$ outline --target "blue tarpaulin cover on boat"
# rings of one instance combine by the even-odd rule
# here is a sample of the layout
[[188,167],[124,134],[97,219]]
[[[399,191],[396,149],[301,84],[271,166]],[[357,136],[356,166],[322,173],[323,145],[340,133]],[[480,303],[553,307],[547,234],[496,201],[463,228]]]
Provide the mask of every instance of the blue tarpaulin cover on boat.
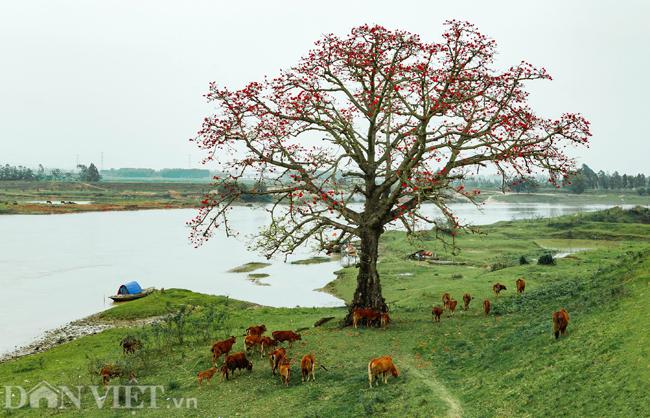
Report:
[[142,292],[142,289],[140,285],[135,281],[131,281],[120,286],[118,290],[118,294],[138,294]]

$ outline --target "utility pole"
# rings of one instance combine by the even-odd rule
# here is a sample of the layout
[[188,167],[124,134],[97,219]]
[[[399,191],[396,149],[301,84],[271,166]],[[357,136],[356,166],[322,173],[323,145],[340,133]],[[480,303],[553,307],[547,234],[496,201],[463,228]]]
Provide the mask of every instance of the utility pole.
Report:
[[103,150],[100,155],[100,169],[103,170],[104,170],[104,155]]

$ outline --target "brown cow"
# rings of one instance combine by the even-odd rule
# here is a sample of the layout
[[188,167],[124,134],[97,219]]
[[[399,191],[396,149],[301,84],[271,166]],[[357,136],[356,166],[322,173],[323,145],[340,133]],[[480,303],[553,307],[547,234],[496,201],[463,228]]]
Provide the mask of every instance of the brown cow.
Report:
[[245,345],[245,349],[247,353],[252,349],[256,347],[261,347],[261,337],[258,335],[247,335],[244,341]]
[[468,310],[470,302],[475,298],[468,293],[465,293],[463,296],[464,305],[463,308],[464,310]]
[[523,277],[516,280],[516,287],[517,293],[521,293],[520,294],[524,292],[526,284],[526,282]]
[[290,365],[291,359],[289,359],[285,357],[283,357],[278,368],[281,381],[282,382],[287,386],[289,385],[290,375],[290,370],[291,372]]
[[507,290],[506,286],[501,284],[497,282],[497,283],[493,285],[493,291],[497,297],[498,297],[501,291],[503,290]]
[[262,324],[258,326],[251,326],[246,329],[246,335],[255,335],[260,336],[267,330],[266,325]]
[[276,349],[269,355],[269,359],[270,365],[272,369],[272,374],[275,375],[275,373],[278,368],[280,363],[285,356],[286,358],[286,349],[282,347]]
[[556,339],[558,339],[560,335],[565,335],[566,331],[569,321],[569,315],[567,311],[562,307],[560,310],[553,313],[552,317],[554,334]]
[[453,299],[451,299],[448,303],[448,308],[450,312],[450,315],[453,315],[457,306],[457,301]]
[[432,309],[432,314],[434,323],[435,322],[440,322],[440,318],[443,312],[444,312],[443,308],[442,308],[438,306],[434,306]]
[[214,366],[204,371],[200,371],[197,375],[198,383],[201,387],[203,380],[207,380],[208,384],[210,383],[212,378],[218,369]]
[[370,326],[372,322],[380,320],[382,313],[368,308],[355,308],[352,313],[352,319],[354,328],[358,328],[358,324],[361,320],[365,319],[366,323],[366,326]]
[[228,379],[230,374],[234,374],[235,370],[242,369],[240,370],[246,369],[252,371],[253,364],[246,358],[245,352],[238,352],[231,355],[226,356],[224,363],[221,369],[222,376]]
[[235,342],[236,338],[232,336],[225,340],[219,341],[213,344],[211,351],[213,354],[213,364],[215,364],[219,357],[224,354],[227,355],[231,350]]
[[380,316],[380,325],[382,328],[386,328],[391,321],[389,316],[388,313],[382,313]]
[[491,308],[491,304],[489,300],[487,299],[485,299],[483,303],[483,309],[486,316],[489,315]]
[[[99,373],[102,378],[102,382],[104,386],[107,386],[111,378],[118,377],[122,377],[126,375],[126,371],[119,366],[112,364],[106,364],[101,368]],[[134,372],[132,370],[129,374],[129,383],[133,384],[133,382],[137,384],[137,380]]]
[[276,343],[281,343],[285,341],[289,341],[289,347],[291,347],[293,342],[299,340],[301,340],[301,335],[296,333],[292,331],[273,331],[272,333],[272,337],[278,342]]
[[277,346],[277,341],[270,337],[266,336],[262,336],[261,338],[260,336],[260,353],[262,358],[265,355],[268,348],[272,348]]
[[399,372],[393,363],[391,356],[381,356],[383,357],[376,358],[370,361],[368,365],[368,376],[369,380],[370,388],[372,388],[373,381],[375,377],[381,374],[386,385],[389,371],[394,377],[399,377]]
[[301,361],[301,368],[302,382],[305,383],[305,376],[308,382],[311,375],[312,380],[315,381],[315,358],[312,352],[304,356]]
[[101,369],[99,373],[102,378],[102,382],[104,386],[108,385],[110,378],[123,376],[123,370],[118,366],[111,364],[107,364],[109,365],[104,365]]
[[442,297],[443,306],[446,310],[448,308],[448,304],[451,299],[451,297],[449,293],[444,293]]
[[123,353],[126,355],[127,354],[133,353],[137,350],[142,348],[142,344],[141,341],[136,338],[132,336],[126,336],[125,338],[121,340],[120,345],[123,349]]

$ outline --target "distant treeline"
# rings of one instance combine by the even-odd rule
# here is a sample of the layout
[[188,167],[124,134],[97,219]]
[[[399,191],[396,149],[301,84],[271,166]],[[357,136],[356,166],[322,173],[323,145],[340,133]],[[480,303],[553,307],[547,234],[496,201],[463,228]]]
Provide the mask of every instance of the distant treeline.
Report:
[[[610,174],[600,170],[597,173],[584,163],[581,168],[564,182],[564,190],[570,193],[579,194],[589,190],[612,191],[635,191],[641,195],[650,195],[650,178],[641,173],[636,175],[620,174],[616,171]],[[542,188],[548,187],[548,183],[547,178],[535,178],[529,177],[511,181],[507,186],[513,191],[519,193],[533,193]]]
[[641,173],[636,175],[620,174],[616,170],[612,174],[601,171],[595,172],[588,166],[584,163],[575,176],[570,179],[569,190],[575,193],[581,193],[587,190],[635,190],[640,194],[650,194],[650,178]]
[[155,178],[178,179],[209,179],[211,175],[210,171],[206,169],[186,169],[174,168],[158,170],[147,168],[117,168],[119,169],[102,170],[101,173],[103,177],[118,178],[147,178],[151,179]]
[[56,169],[46,170],[40,163],[36,170],[22,166],[13,166],[8,164],[0,165],[0,181],[84,181],[93,182],[100,181],[101,177],[97,169],[92,162],[89,166],[81,165],[77,165],[79,172],[69,171],[64,171],[60,169]]

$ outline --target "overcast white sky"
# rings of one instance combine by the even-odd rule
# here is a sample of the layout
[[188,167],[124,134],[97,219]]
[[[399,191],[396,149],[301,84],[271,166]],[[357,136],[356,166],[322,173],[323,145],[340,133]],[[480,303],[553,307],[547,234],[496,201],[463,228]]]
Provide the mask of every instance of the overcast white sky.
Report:
[[650,140],[646,128],[650,115],[648,74],[650,70],[650,2],[641,0],[591,1],[409,1],[405,0],[379,1],[201,1],[121,0],[117,1],[1,0],[0,5],[0,163],[73,168],[78,154],[81,163],[100,162],[100,153],[104,152],[104,167],[188,167],[188,154],[196,168],[201,155],[189,141],[210,109],[202,97],[210,81],[233,87],[274,74],[280,69],[293,65],[323,33],[333,32],[343,34],[358,24],[375,23],[419,33],[424,39],[439,40],[444,20],[452,18],[469,20],[498,42],[499,65],[504,66],[524,60],[547,68],[555,80],[538,82],[530,86],[532,107],[541,115],[553,117],[565,111],[582,112],[593,122],[592,148],[580,151],[577,157],[597,170],[650,173]]

